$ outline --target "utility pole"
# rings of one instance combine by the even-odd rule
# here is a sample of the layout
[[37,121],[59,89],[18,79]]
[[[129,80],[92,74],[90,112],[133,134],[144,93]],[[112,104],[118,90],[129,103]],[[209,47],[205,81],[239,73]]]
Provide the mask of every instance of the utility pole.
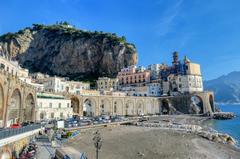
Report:
[[99,159],[99,150],[101,149],[102,143],[102,139],[100,135],[100,132],[98,130],[94,133],[93,142],[94,140],[94,145],[96,149],[96,159]]

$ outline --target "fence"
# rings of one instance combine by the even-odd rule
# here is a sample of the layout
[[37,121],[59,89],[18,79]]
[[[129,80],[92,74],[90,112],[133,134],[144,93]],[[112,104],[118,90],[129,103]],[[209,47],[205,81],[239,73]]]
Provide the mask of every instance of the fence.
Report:
[[7,129],[0,130],[0,140],[6,138],[17,135],[30,131],[41,128],[41,125],[39,124],[33,124],[35,125],[30,125],[19,128],[14,128],[16,129],[11,128],[7,128]]

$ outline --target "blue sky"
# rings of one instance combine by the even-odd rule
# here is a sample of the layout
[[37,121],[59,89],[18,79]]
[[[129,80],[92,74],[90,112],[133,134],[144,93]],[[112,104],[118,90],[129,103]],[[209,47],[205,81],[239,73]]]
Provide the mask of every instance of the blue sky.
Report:
[[182,58],[185,54],[193,61],[201,64],[203,76],[205,80],[212,79],[232,71],[240,71],[240,26],[240,14],[239,9],[240,5],[240,1],[236,0],[120,0],[46,0],[6,0],[1,2],[0,9],[0,35],[9,32],[14,32],[22,28],[29,26],[33,23],[53,24],[57,21],[67,21],[81,29],[102,31],[107,32],[115,32],[120,36],[124,35],[128,41],[135,44],[137,48],[139,57],[138,65],[142,65],[146,66],[152,63],[166,63],[170,64],[173,51],[178,51]]

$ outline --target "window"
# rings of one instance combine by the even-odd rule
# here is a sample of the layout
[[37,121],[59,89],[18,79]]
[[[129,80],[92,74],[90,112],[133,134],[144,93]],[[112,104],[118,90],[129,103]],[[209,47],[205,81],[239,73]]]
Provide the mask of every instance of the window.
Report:
[[68,109],[70,106],[70,104],[68,102],[67,105]]
[[51,113],[51,117],[53,120],[54,116],[54,113]]
[[61,111],[60,116],[60,118],[63,118],[63,113]]
[[52,108],[52,103],[49,103],[49,108]]
[[117,107],[118,106],[114,105],[114,113],[118,112],[117,111]]
[[42,108],[42,102],[40,102],[39,108]]
[[61,103],[59,103],[58,106],[58,108],[61,108]]

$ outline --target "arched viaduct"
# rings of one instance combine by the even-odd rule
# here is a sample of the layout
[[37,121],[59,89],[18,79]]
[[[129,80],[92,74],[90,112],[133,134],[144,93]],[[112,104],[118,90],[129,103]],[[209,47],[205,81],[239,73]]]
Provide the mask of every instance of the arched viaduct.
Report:
[[[107,115],[125,115],[132,116],[130,115],[155,114],[172,114],[181,113],[188,114],[190,113],[195,114],[210,113],[214,112],[215,108],[214,103],[214,97],[212,92],[202,92],[200,93],[196,93],[185,95],[176,96],[158,97],[147,97],[125,96],[111,96],[107,95],[103,96],[90,96],[70,95],[72,94],[65,95],[66,98],[71,99],[72,106],[74,114],[82,116],[94,116],[106,114]],[[199,112],[190,111],[196,107],[199,109]]]
[[[214,97],[213,92],[202,92],[185,95],[174,96],[160,97],[147,97],[125,96],[111,96],[107,95],[95,96],[85,96],[70,94],[64,94],[65,98],[71,99],[71,102],[74,114],[82,116],[95,116],[104,114],[109,115],[126,115],[130,116],[134,115],[151,114],[171,114],[182,113],[186,114],[190,113],[195,114],[210,113],[214,112],[215,108],[214,103]],[[0,127],[7,127],[14,123],[26,121],[35,121],[36,95],[35,89],[31,86],[20,80],[16,77],[0,69]]]
[[33,87],[20,80],[15,76],[3,70],[0,70],[0,127],[7,127],[14,123],[16,123],[26,121],[34,121],[35,117],[36,94],[36,93]]

